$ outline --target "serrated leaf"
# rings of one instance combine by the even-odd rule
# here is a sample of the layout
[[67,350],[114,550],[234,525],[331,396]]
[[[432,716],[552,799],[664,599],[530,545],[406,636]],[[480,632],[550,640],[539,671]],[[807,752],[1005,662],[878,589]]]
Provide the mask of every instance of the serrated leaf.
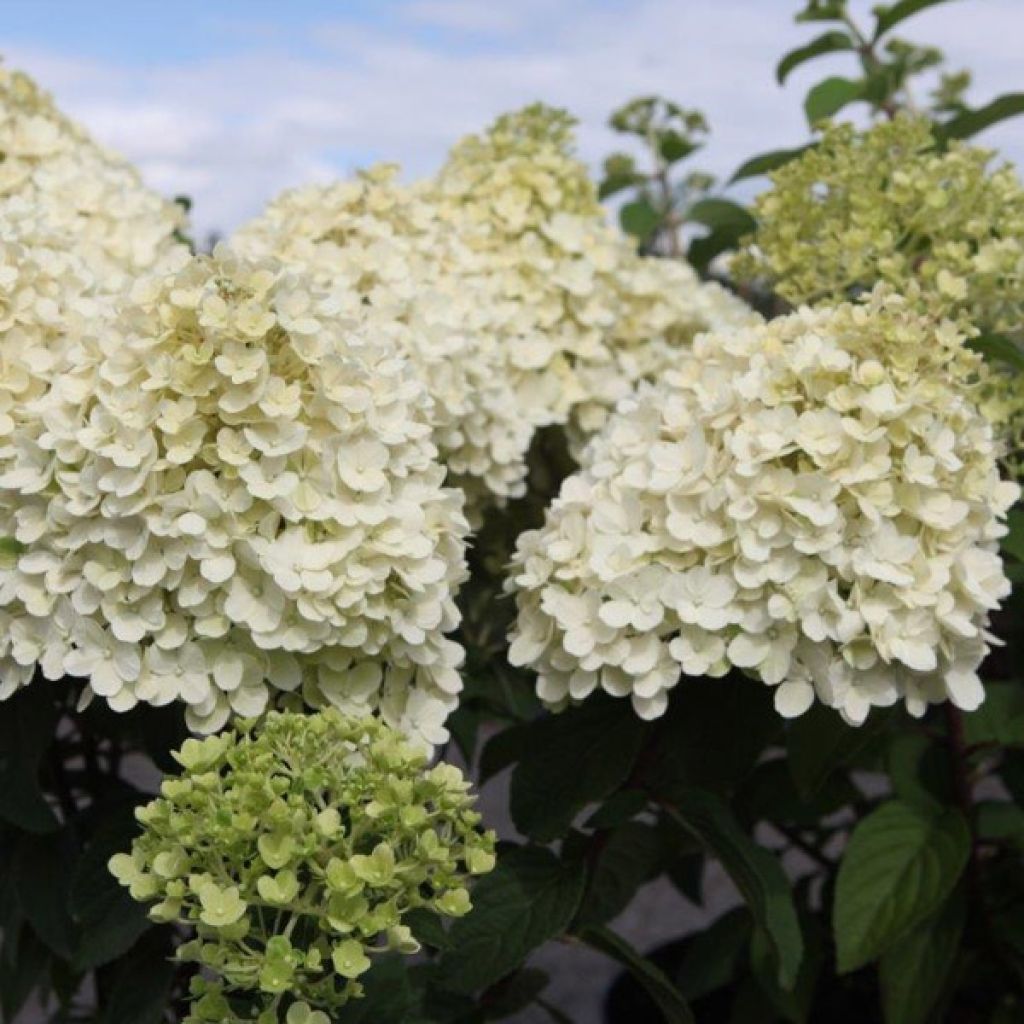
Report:
[[550,841],[564,834],[580,811],[589,804],[602,800],[626,781],[640,748],[645,728],[626,701],[609,699],[593,699],[559,714],[540,719],[531,725],[527,745],[521,753],[511,779],[510,810],[513,821],[520,832],[540,841]]
[[585,927],[602,925],[616,917],[630,903],[638,888],[656,875],[662,860],[663,848],[661,836],[657,828],[643,822],[628,822],[612,831],[604,841],[593,863],[584,900],[577,918],[577,926]]
[[695,1019],[685,999],[660,968],[640,955],[628,942],[607,928],[587,928],[577,934],[588,945],[623,965],[644,989],[657,1006],[666,1024],[695,1024]]
[[956,959],[966,916],[966,901],[959,889],[939,910],[895,943],[881,958],[879,971],[885,1024],[925,1024],[939,1000]]
[[623,231],[635,238],[642,243],[652,236],[661,224],[661,217],[648,200],[642,198],[623,205],[619,213],[620,223]]
[[793,50],[788,53],[781,59],[776,68],[776,78],[779,84],[784,84],[786,78],[790,72],[802,64],[816,57],[829,53],[850,50],[854,48],[853,42],[847,33],[835,30],[831,30],[820,35],[809,43]]
[[803,955],[803,940],[789,882],[775,856],[742,831],[732,812],[722,799],[709,792],[692,788],[681,788],[672,792],[670,804],[663,804],[667,813],[698,838],[719,861],[743,896],[755,921],[766,933],[777,959],[779,984],[789,990],[795,982]]
[[812,143],[798,148],[770,151],[751,158],[742,164],[734,173],[730,179],[730,183],[748,178],[767,174],[783,166],[804,153],[816,144]]
[[963,871],[970,849],[969,827],[958,810],[951,808],[937,814],[893,799],[881,805],[857,825],[844,852],[837,878],[833,916],[839,973],[847,973],[871,962],[929,916],[945,901]]
[[901,1],[890,5],[881,5],[875,8],[876,18],[876,26],[874,36],[875,41],[898,24],[924,9],[935,6],[949,0],[899,0]]
[[564,864],[548,849],[536,847],[519,847],[500,852],[498,864],[494,871],[477,883],[472,892],[473,909],[467,916],[457,919],[449,930],[451,945],[440,957],[438,977],[442,986],[457,993],[469,993],[493,983],[519,966],[530,952],[567,928],[578,907],[583,891],[584,873],[578,864]]
[[1024,113],[1024,93],[1012,93],[1003,95],[979,108],[969,110],[937,126],[936,133],[942,139],[949,140],[970,138],[987,128],[1001,121]]
[[812,87],[808,92],[804,101],[804,111],[809,124],[813,127],[823,120],[831,117],[845,106],[862,98],[863,94],[863,83],[838,76],[834,76],[826,79]]

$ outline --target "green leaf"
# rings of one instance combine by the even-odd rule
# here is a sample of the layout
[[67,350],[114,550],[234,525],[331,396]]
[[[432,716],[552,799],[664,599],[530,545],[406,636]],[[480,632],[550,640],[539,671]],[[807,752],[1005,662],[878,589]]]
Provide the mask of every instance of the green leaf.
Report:
[[74,855],[73,841],[68,833],[63,831],[44,835],[23,834],[16,853],[13,866],[19,902],[26,919],[40,939],[54,952],[65,959],[71,955],[76,939],[74,926],[69,910],[69,891],[70,871]]
[[442,918],[437,914],[425,908],[416,908],[405,914],[403,921],[411,930],[415,938],[422,944],[438,950],[447,949],[452,945]]
[[803,955],[803,941],[789,882],[776,858],[743,832],[727,804],[713,793],[693,788],[680,788],[672,793],[671,803],[662,804],[666,811],[697,838],[716,856],[743,896],[756,922],[765,932],[777,957],[779,984],[789,990],[795,982]]
[[949,767],[949,751],[945,744],[918,732],[898,731],[890,736],[886,756],[886,765],[894,795],[903,802],[919,805],[926,810],[939,810],[954,800],[952,777]]
[[615,792],[584,822],[585,827],[591,829],[608,829],[624,824],[632,819],[649,805],[649,798],[641,789],[624,789]]
[[1024,745],[1024,683],[1014,681],[985,683],[985,700],[977,710],[963,717],[965,738],[968,745],[984,744],[1008,747]]
[[804,153],[816,144],[813,143],[792,149],[777,150],[764,153],[751,158],[742,164],[734,173],[730,179],[730,183],[751,177],[764,175],[783,166]]
[[521,754],[511,779],[510,808],[512,819],[520,833],[541,841],[550,841],[564,834],[582,809],[589,804],[602,800],[627,780],[645,734],[643,724],[625,701],[608,698],[587,701],[577,707],[538,720],[529,727],[529,742]]
[[773,712],[771,690],[736,672],[722,678],[683,678],[675,689],[666,715],[659,721],[656,743],[645,758],[644,777],[650,788],[678,785],[695,786],[729,793],[751,771],[767,747],[782,731],[782,720]]
[[953,807],[937,814],[894,799],[881,805],[857,825],[844,852],[837,878],[833,916],[839,973],[851,972],[876,958],[939,908],[952,891],[967,861],[970,847],[970,832],[962,815]]
[[40,680],[16,693],[5,702],[0,717],[0,818],[28,831],[40,833],[50,832],[58,828],[58,822],[39,785],[40,765],[52,743],[59,715],[49,683]]
[[443,986],[457,993],[468,993],[491,984],[515,969],[531,951],[567,928],[578,907],[583,892],[584,874],[579,864],[564,864],[549,850],[536,847],[518,847],[500,851],[498,864],[494,871],[480,880],[473,889],[473,909],[467,916],[457,919],[448,931],[452,946],[441,954],[438,978]]
[[1014,508],[1010,512],[1007,518],[1007,524],[1010,532],[1001,540],[1001,547],[1003,551],[1008,553],[1020,562],[1024,562],[1024,509]]
[[738,964],[750,939],[752,925],[749,911],[744,907],[737,907],[725,913],[708,927],[689,938],[683,957],[675,974],[676,983],[687,999],[695,1000],[731,983]]
[[482,785],[517,761],[529,747],[531,731],[527,724],[518,724],[506,728],[494,735],[484,747],[480,757],[478,776],[478,784]]
[[811,798],[824,784],[831,774],[847,765],[876,737],[883,723],[883,716],[875,712],[861,727],[850,727],[835,711],[816,703],[805,713],[788,725],[786,744],[788,765],[798,790],[805,799]]
[[593,948],[622,964],[642,987],[656,1004],[667,1024],[695,1024],[695,1019],[685,999],[660,968],[640,955],[629,943],[608,928],[587,928],[578,933],[579,938]]
[[889,948],[880,959],[879,971],[885,1024],[925,1024],[941,996],[955,963],[966,918],[966,903],[962,891],[958,890],[937,912],[922,922]]
[[522,968],[505,978],[487,991],[486,1005],[483,1016],[488,1020],[499,1020],[517,1013],[529,1006],[547,986],[550,979],[546,972],[537,968]]
[[979,839],[991,842],[1001,842],[1013,844],[1018,850],[1024,850],[1024,809],[1017,804],[1006,801],[983,801],[976,804],[976,828]]
[[833,76],[826,79],[811,88],[805,97],[804,108],[808,123],[813,127],[823,120],[831,117],[845,106],[862,98],[863,88],[860,82],[837,76]]
[[776,69],[776,77],[779,84],[783,84],[791,71],[807,61],[824,54],[835,52],[852,50],[854,46],[853,42],[847,33],[835,30],[831,30],[820,35],[809,43],[793,50],[786,54],[779,62]]
[[337,1024],[379,1024],[386,1021],[406,1021],[415,1007],[416,995],[411,984],[404,956],[396,953],[373,958],[373,966],[359,980],[364,989],[363,997],[352,1001],[334,1012],[333,1021]]
[[746,208],[739,204],[722,198],[705,198],[693,204],[687,211],[686,216],[687,220],[699,223],[713,229],[720,228],[728,228],[736,232],[737,236],[753,232],[756,227],[756,221]]
[[961,139],[972,137],[988,127],[1001,121],[1024,113],[1024,93],[1013,93],[1002,95],[984,106],[964,112],[936,127],[936,134],[944,140]]
[[900,0],[900,2],[888,5],[880,5],[874,9],[877,18],[874,36],[874,40],[878,39],[896,25],[924,9],[934,6],[949,0]]
[[701,148],[700,144],[675,131],[669,130],[661,133],[658,140],[658,151],[665,162],[670,165],[687,157]]
[[641,198],[623,205],[619,213],[620,223],[623,231],[637,239],[642,243],[651,237],[657,230],[661,223],[661,216],[648,200]]
[[601,845],[592,867],[588,886],[577,920],[577,926],[584,927],[602,925],[617,916],[630,903],[638,888],[656,875],[662,860],[663,848],[661,835],[656,827],[640,822],[628,822],[601,839]]
[[643,176],[636,173],[608,174],[601,182],[599,186],[598,195],[602,201],[626,189],[634,186],[645,180]]
[[141,938],[129,955],[118,962],[109,980],[109,998],[96,1017],[96,1024],[160,1024],[170,1001],[171,988],[176,972],[176,965],[169,959],[171,952],[164,929],[153,929]]
[[845,0],[808,0],[807,7],[795,16],[795,21],[799,23],[818,21],[842,20],[844,10]]
[[1019,371],[1024,371],[1024,351],[1010,338],[1003,335],[993,334],[986,334],[969,340],[967,344],[971,348],[979,352],[989,361],[998,361]]

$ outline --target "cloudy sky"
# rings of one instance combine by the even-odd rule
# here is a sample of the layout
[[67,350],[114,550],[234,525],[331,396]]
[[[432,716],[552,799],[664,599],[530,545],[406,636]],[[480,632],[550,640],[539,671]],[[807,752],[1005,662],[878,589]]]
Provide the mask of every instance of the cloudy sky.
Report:
[[[566,106],[580,119],[580,151],[595,164],[616,143],[605,127],[608,112],[628,98],[653,91],[706,111],[714,134],[701,158],[702,166],[725,177],[749,155],[806,141],[801,102],[807,87],[825,74],[851,71],[840,56],[793,74],[783,89],[774,84],[773,67],[780,55],[822,28],[792,23],[798,0],[329,0],[103,0],[3,0],[3,50],[7,62],[32,72],[95,136],[137,161],[150,184],[169,194],[190,193],[198,230],[230,229],[285,186],[342,175],[377,159],[399,160],[409,176],[431,172],[453,140],[488,123],[496,114],[537,99]],[[975,70],[974,101],[980,104],[999,92],[1024,90],[1024,0],[950,0],[914,19],[912,38],[944,47],[953,65]],[[989,131],[979,139],[1024,163],[1024,117]]]

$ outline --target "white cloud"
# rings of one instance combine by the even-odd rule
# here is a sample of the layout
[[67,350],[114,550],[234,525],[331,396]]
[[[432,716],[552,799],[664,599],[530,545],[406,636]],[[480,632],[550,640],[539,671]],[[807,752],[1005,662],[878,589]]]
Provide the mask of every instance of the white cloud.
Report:
[[[631,4],[573,0],[557,5],[531,0],[494,0],[486,6],[467,0],[416,0],[391,11],[390,23],[373,26],[340,19],[310,27],[305,45],[275,43],[273,32],[246,31],[247,48],[228,56],[175,61],[97,63],[40,48],[7,52],[11,63],[33,72],[97,137],[135,159],[153,185],[168,193],[191,193],[198,229],[230,229],[284,187],[344,173],[375,159],[398,160],[412,175],[431,171],[458,135],[480,128],[500,112],[537,99],[567,106],[581,119],[580,151],[595,162],[617,143],[604,126],[609,111],[635,94],[658,92],[707,111],[714,131],[701,163],[724,176],[748,155],[805,140],[800,98],[826,65],[796,71],[783,90],[774,84],[773,67],[782,52],[807,39],[814,27],[792,25],[790,5],[773,0],[635,0]],[[945,47],[954,66],[964,64],[976,69],[978,101],[1000,92],[1024,88],[1017,42],[1024,33],[1024,6],[1017,0],[962,0],[937,7],[916,19],[913,37]],[[1019,160],[1024,157],[1022,134],[1013,122],[989,132],[983,139]]]

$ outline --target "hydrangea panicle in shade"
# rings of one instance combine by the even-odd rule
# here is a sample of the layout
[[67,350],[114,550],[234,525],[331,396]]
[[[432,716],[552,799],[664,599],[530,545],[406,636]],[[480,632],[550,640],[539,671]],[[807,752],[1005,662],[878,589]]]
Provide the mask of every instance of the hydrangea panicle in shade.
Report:
[[276,257],[309,273],[329,289],[343,288],[363,297],[372,330],[393,340],[417,367],[432,398],[434,438],[454,484],[466,491],[469,508],[476,514],[489,501],[501,501],[524,494],[525,456],[532,434],[532,424],[521,415],[505,367],[505,354],[497,342],[492,281],[476,273],[475,260],[439,204],[433,201],[428,181],[405,187],[396,181],[397,167],[382,164],[360,174],[355,180],[300,188],[283,194],[233,237],[233,246],[250,255]]
[[377,956],[388,951],[415,952],[419,947],[405,919],[411,911],[458,917],[470,911],[469,879],[493,869],[495,834],[482,831],[469,785],[457,768],[443,762],[430,767],[423,751],[376,718],[358,719],[330,710],[309,714],[271,712],[261,720],[238,720],[232,730],[200,740],[188,739],[176,757],[183,771],[163,781],[159,797],[136,813],[143,830],[129,852],[113,856],[109,868],[136,900],[152,903],[149,913],[155,921],[183,923],[195,929],[196,938],[177,947],[176,959],[201,965],[205,976],[193,981],[190,1022],[234,1020],[277,1023],[281,994],[303,1007],[287,1010],[286,1023],[313,1024],[363,992],[360,980]]
[[989,648],[988,617],[1010,591],[997,549],[1007,511],[1021,491],[999,477],[993,431],[961,382],[976,359],[954,323],[924,317],[903,299],[879,289],[863,303],[796,312],[761,326],[701,336],[663,381],[626,400],[584,452],[582,470],[567,480],[541,528],[521,535],[510,582],[519,607],[509,658],[538,670],[538,694],[552,708],[582,700],[597,689],[630,699],[642,718],[661,716],[680,675],[719,676],[735,666],[775,688],[775,707],[785,716],[801,715],[816,698],[854,723],[863,722],[871,707],[903,702],[913,715],[946,698],[965,710],[977,707],[985,696],[976,670]]
[[464,575],[462,495],[446,488],[430,435],[428,396],[397,348],[364,319],[358,294],[326,290],[275,262],[246,261],[222,246],[212,257],[190,257],[183,251],[131,286],[114,321],[84,330],[48,390],[28,388],[25,418],[0,448],[0,532],[25,546],[13,567],[0,570],[3,692],[29,681],[37,664],[49,679],[66,673],[89,678],[89,690],[118,710],[183,700],[192,727],[214,732],[233,714],[260,714],[272,694],[296,693],[314,705],[333,704],[355,713],[380,712],[387,721],[431,744],[444,740],[443,720],[456,703],[462,649],[444,635],[458,624],[453,591]]

